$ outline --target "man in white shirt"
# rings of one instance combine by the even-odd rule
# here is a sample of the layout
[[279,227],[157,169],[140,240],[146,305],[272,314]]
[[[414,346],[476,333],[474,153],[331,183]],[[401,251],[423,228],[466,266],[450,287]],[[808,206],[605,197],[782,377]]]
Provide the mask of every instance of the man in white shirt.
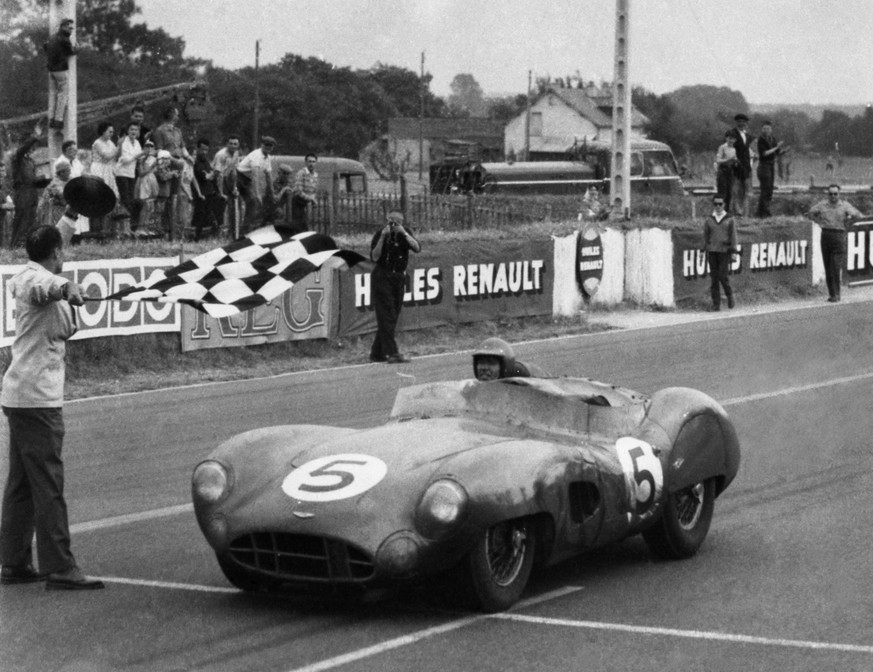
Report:
[[267,136],[262,136],[260,148],[251,152],[241,160],[237,167],[238,176],[245,185],[245,220],[242,235],[267,224],[272,218],[271,210],[275,204],[270,156],[276,144],[274,138]]

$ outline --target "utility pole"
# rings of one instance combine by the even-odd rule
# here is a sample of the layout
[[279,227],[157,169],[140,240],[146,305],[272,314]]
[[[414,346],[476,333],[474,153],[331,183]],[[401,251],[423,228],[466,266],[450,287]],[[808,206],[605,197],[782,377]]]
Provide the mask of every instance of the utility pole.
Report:
[[420,183],[423,177],[423,128],[425,112],[425,52],[422,50],[421,57],[420,94],[420,106],[419,129],[419,173],[418,177]]
[[526,103],[525,126],[524,147],[524,154],[523,161],[529,161],[530,148],[531,120],[531,94],[532,70],[529,70],[528,75],[527,100]]
[[632,113],[631,90],[629,78],[629,56],[630,0],[616,0],[615,61],[613,92],[612,158],[610,180],[610,196],[613,215],[630,219],[631,195],[630,166],[631,162],[630,143]]
[[[69,67],[67,84],[68,96],[67,104],[64,116],[64,130],[47,129],[49,157],[53,160],[61,154],[61,148],[64,140],[70,140],[77,141],[77,127],[78,123],[77,114],[77,58],[74,54],[69,59],[68,63]],[[49,35],[53,36],[59,31],[61,19],[73,19],[76,29],[76,0],[49,0]],[[51,119],[55,100],[54,87],[49,74],[48,118]],[[76,46],[75,31],[71,39]]]
[[259,80],[259,48],[260,40],[256,40],[255,51],[255,70],[254,74],[255,92],[254,113],[253,124],[252,149],[256,149],[260,145],[259,140],[259,119],[260,103]]

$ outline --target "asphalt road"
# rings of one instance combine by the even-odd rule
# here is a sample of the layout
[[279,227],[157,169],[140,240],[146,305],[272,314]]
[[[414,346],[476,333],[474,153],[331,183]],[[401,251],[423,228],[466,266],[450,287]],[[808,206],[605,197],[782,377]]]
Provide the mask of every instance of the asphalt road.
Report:
[[670,384],[698,387],[723,402],[736,423],[744,452],[739,478],[718,501],[712,531],[698,556],[683,562],[654,562],[637,538],[556,567],[532,579],[524,601],[509,613],[488,616],[460,611],[449,598],[423,593],[378,593],[361,602],[318,596],[280,597],[246,595],[229,587],[199,531],[188,504],[190,470],[216,443],[241,430],[270,424],[325,423],[364,428],[385,421],[397,388],[412,383],[469,376],[469,355],[428,356],[401,367],[371,365],[239,383],[218,384],[79,401],[68,405],[65,455],[74,551],[85,572],[106,578],[108,589],[88,594],[45,592],[40,585],[0,587],[0,667],[1,671],[218,670],[236,671],[357,670],[708,670],[873,670],[873,605],[869,552],[873,483],[869,403],[873,362],[866,336],[873,326],[873,303],[855,303],[728,318],[667,327],[567,338],[519,345],[520,356],[558,374],[590,376],[647,392]]

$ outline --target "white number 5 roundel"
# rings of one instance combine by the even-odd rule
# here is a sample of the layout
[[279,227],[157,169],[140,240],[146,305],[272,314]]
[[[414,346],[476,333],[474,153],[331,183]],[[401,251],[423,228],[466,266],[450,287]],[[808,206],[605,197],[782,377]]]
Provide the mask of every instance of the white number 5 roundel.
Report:
[[311,460],[293,471],[283,480],[282,489],[288,496],[298,500],[314,502],[324,502],[350,498],[360,494],[373,487],[383,479],[387,472],[387,465],[381,460],[372,456],[361,454],[338,454]]
[[660,461],[654,453],[652,446],[646,442],[632,437],[620,437],[616,443],[616,450],[625,475],[630,511],[638,515],[644,515],[657,502],[660,497],[663,485],[663,473]]

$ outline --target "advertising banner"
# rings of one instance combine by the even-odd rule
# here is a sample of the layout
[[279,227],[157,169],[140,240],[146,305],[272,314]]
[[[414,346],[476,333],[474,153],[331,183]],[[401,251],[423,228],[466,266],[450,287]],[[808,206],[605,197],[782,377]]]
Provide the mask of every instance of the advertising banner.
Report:
[[[149,302],[113,301],[90,301],[78,309],[79,330],[72,338],[77,339],[156,332],[178,332],[181,326],[178,305]],[[162,258],[137,258],[122,260],[99,260],[65,262],[62,275],[83,286],[85,296],[105,296],[148,279],[155,270],[174,267],[178,262],[176,257]],[[0,347],[11,345],[15,334],[15,300],[11,297],[9,281],[24,265],[0,266]]]
[[857,222],[848,228],[847,241],[847,251],[845,261],[846,266],[847,280],[850,284],[867,284],[873,282],[873,220],[864,220]]
[[[490,320],[500,318],[551,314],[554,283],[553,244],[551,240],[476,240],[447,242],[425,246],[420,254],[411,254],[404,305],[398,326],[398,330],[411,330],[449,324]],[[375,332],[376,326],[370,296],[370,273],[338,273],[339,307],[336,336],[345,337]]]
[[[291,290],[270,302],[253,310],[225,318],[216,319],[202,312],[187,306],[182,307],[181,331],[182,352],[202,349],[246,346],[285,341],[328,338],[333,318],[329,307],[336,302],[331,300],[334,274],[329,271],[312,273],[296,283]],[[351,273],[335,271],[339,276]]]
[[[743,221],[738,227],[738,237],[742,255],[733,257],[730,278],[732,287],[739,290],[795,285],[808,287],[812,281],[811,239],[812,225],[806,222],[774,224]],[[706,254],[702,251],[703,236],[702,228],[694,230],[676,230],[672,231],[673,243],[674,302],[679,305],[695,298],[708,300],[710,283]]]

